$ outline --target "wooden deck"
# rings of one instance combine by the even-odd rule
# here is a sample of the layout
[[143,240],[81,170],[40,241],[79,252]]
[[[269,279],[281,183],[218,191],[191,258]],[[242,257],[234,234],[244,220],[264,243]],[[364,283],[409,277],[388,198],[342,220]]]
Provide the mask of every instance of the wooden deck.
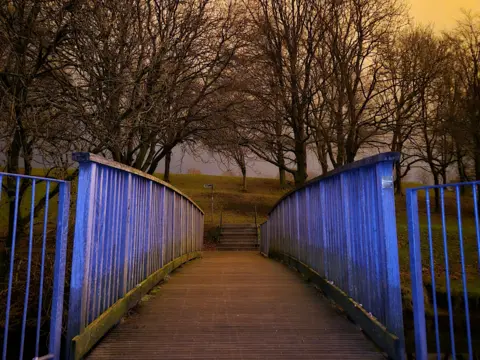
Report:
[[302,280],[299,275],[276,261],[264,258],[256,252],[204,252],[203,259],[195,260],[178,269],[169,280],[153,290],[151,297],[138,306],[92,350],[87,359],[294,359],[386,359],[356,326],[344,317],[314,288]]

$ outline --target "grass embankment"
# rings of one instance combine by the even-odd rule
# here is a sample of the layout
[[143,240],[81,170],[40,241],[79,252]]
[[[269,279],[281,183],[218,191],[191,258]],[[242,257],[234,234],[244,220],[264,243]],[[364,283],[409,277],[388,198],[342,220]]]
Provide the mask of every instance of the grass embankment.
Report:
[[221,212],[224,223],[254,223],[255,219],[255,205],[258,213],[257,221],[260,223],[266,220],[268,212],[276,202],[287,190],[280,187],[278,180],[270,178],[248,178],[247,184],[249,189],[245,192],[241,191],[242,179],[238,177],[199,175],[193,175],[173,174],[171,177],[171,184],[179,189],[194,200],[205,212],[205,223],[206,227],[211,226],[211,190],[203,187],[204,184],[214,184],[214,202],[213,223],[214,225],[219,223]]

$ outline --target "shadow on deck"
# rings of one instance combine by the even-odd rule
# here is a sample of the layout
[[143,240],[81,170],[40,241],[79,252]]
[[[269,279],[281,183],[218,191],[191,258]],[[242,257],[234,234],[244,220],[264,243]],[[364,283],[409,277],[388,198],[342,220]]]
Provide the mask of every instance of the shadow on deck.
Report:
[[342,316],[320,292],[305,282],[294,272],[278,262],[264,258],[256,252],[203,252],[203,258],[192,261],[177,270],[168,281],[156,287],[148,300],[142,302],[92,350],[87,359],[386,359],[355,325]]

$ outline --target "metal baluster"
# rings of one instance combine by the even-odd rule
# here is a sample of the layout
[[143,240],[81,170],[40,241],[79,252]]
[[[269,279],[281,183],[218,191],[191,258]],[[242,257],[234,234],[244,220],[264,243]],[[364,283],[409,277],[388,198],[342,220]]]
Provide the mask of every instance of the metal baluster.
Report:
[[[475,225],[476,230],[477,248],[478,262],[479,272],[480,274],[480,224],[479,217],[478,200],[477,189],[477,185],[473,184],[472,186],[473,198],[474,207]],[[0,183],[1,185],[1,180]]]
[[444,196],[444,189],[440,187],[441,214],[442,220],[442,228],[443,242],[445,261],[445,272],[447,292],[448,308],[449,315],[450,333],[451,347],[452,355],[455,359],[456,354],[455,347],[454,327],[453,318],[452,302],[451,297],[450,279],[449,270],[449,261],[447,240],[446,223],[445,209]]
[[458,231],[460,246],[460,253],[462,273],[463,291],[464,295],[465,309],[465,315],[467,335],[467,342],[468,346],[469,358],[471,360],[473,359],[473,355],[471,334],[470,321],[469,309],[466,272],[465,265],[464,253],[463,234],[462,223],[461,204],[459,186],[456,186],[455,189],[456,194],[457,216],[457,221]]
[[42,243],[42,250],[41,261],[40,276],[39,297],[39,301],[37,318],[36,337],[35,352],[35,356],[38,357],[39,355],[39,346],[40,334],[41,318],[43,295],[44,269],[45,264],[46,244],[46,239],[49,205],[50,183],[49,180],[46,184],[46,192],[45,203],[43,224]]
[[436,343],[437,355],[438,360],[440,360],[441,356],[441,350],[439,332],[438,316],[437,303],[436,289],[435,270],[434,265],[435,265],[433,253],[432,229],[431,220],[430,195],[428,189],[425,194],[426,200],[427,219],[428,231],[429,252],[430,258],[430,268],[432,287],[432,292],[434,312],[435,336]]
[[34,218],[35,200],[36,180],[32,180],[31,191],[30,217],[29,237],[28,250],[27,271],[27,275],[25,287],[24,308],[22,322],[21,342],[20,347],[20,354],[19,358],[22,359],[23,357],[25,337],[25,330],[27,318],[28,304],[31,273],[32,250],[33,244],[33,228]]
[[8,284],[7,302],[6,307],[6,312],[4,334],[4,342],[3,346],[2,359],[6,360],[7,356],[8,332],[9,324],[9,320],[11,301],[11,296],[13,279],[14,263],[15,248],[16,242],[17,222],[18,218],[19,198],[20,183],[20,179],[18,176],[16,179],[15,201],[14,206],[14,218],[11,248],[9,273]]

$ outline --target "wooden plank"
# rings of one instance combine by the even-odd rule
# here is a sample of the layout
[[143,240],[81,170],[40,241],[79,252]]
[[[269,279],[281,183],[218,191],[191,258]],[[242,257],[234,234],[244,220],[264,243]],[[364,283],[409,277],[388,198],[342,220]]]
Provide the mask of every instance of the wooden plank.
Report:
[[296,272],[291,271],[277,261],[266,259],[257,252],[204,252],[202,259],[189,263],[178,270],[169,280],[153,290],[147,301],[142,302],[92,350],[87,359],[285,359],[381,359],[385,358],[355,325],[343,316],[339,315],[329,300],[311,285],[303,281]]
[[357,303],[344,292],[340,289],[323,278],[316,272],[305,264],[286,254],[271,252],[269,257],[282,261],[290,266],[295,268],[304,276],[307,281],[310,281],[316,285],[330,298],[343,309],[354,322],[383,350],[393,359],[404,359],[404,355],[402,352],[402,348],[400,339],[391,333],[372,315],[368,313]]
[[123,298],[119,300],[108,309],[98,318],[86,327],[84,331],[79,335],[73,338],[72,343],[72,353],[74,359],[80,359],[91,350],[94,345],[114,326],[118,323],[127,312],[132,308],[155,286],[174,270],[183,264],[191,260],[201,256],[201,252],[192,252],[175,259],[151,275],[136,287],[127,293]]

